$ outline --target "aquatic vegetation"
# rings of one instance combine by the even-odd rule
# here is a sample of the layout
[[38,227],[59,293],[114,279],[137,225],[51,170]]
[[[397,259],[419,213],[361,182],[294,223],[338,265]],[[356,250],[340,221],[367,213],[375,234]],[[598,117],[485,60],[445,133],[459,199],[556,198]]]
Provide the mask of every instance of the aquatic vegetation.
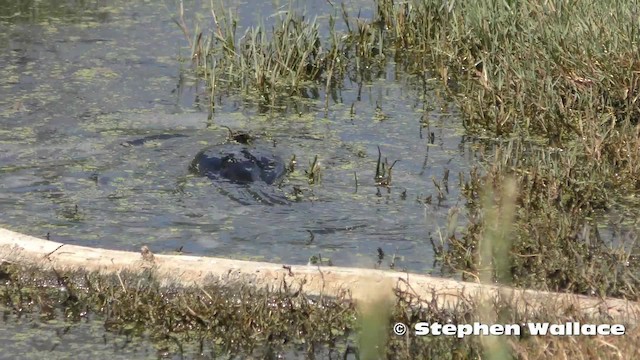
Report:
[[[575,313],[558,314],[558,304],[550,304],[538,311],[518,310],[510,298],[498,297],[489,301],[487,311],[480,314],[476,310],[482,305],[470,299],[459,299],[454,310],[440,308],[437,301],[424,302],[412,295],[398,290],[384,296],[372,290],[372,303],[355,304],[347,294],[339,298],[305,296],[304,285],[283,283],[279,289],[257,290],[250,286],[214,282],[185,288],[164,283],[155,277],[152,268],[137,274],[126,272],[108,275],[91,272],[74,272],[52,269],[46,270],[3,262],[0,266],[0,275],[3,285],[0,297],[6,322],[18,317],[25,321],[40,322],[64,321],[66,331],[87,322],[101,322],[104,329],[127,337],[127,344],[133,344],[142,337],[153,343],[160,357],[267,357],[279,354],[304,354],[308,357],[346,358],[358,354],[362,359],[383,356],[394,359],[491,357],[497,349],[488,347],[483,336],[432,336],[394,335],[391,330],[395,323],[414,324],[418,322],[468,324],[475,322],[495,324],[518,324],[528,322],[546,322],[555,318],[557,322],[610,323],[606,318],[591,318]],[[502,349],[512,354],[527,354],[531,357],[577,356],[607,359],[631,356],[636,353],[639,333],[627,324],[627,334],[595,341],[589,336],[508,336]]]
[[394,160],[390,166],[387,159],[385,156],[384,162],[381,161],[382,155],[379,145],[378,147],[378,157],[376,166],[376,170],[374,180],[377,186],[390,187],[392,180],[392,170],[395,165],[399,160]]
[[321,168],[322,170],[317,154],[309,165],[309,169],[304,171],[308,179],[308,183],[311,185],[319,183],[319,182],[321,178]]

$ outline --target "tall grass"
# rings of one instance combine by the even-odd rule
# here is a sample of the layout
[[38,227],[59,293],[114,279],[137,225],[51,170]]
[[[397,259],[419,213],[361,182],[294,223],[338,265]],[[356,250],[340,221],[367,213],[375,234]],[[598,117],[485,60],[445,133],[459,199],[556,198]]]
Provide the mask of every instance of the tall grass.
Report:
[[[600,1],[593,3],[564,1],[518,2],[486,0],[475,2],[451,2],[449,8],[436,1],[397,3],[382,0],[380,7],[387,10],[380,17],[394,32],[392,36],[397,52],[421,53],[429,57],[431,66],[451,88],[453,97],[462,110],[468,132],[488,131],[500,140],[487,145],[490,153],[483,175],[473,171],[466,183],[471,206],[471,221],[462,239],[451,239],[449,266],[464,273],[483,274],[477,248],[487,231],[486,216],[492,209],[480,206],[477,197],[484,184],[499,184],[509,177],[514,177],[519,190],[511,250],[514,254],[509,276],[503,279],[516,285],[555,290],[568,290],[588,294],[624,296],[637,299],[637,265],[624,266],[637,250],[635,241],[615,246],[601,242],[593,217],[640,189],[640,142],[638,74],[640,67],[638,48],[638,10],[636,4]],[[416,62],[416,72],[424,65]]]

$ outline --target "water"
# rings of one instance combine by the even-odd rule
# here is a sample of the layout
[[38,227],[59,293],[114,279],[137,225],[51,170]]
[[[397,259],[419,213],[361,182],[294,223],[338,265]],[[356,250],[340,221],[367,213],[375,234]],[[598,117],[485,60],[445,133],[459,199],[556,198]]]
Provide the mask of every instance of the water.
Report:
[[[0,320],[2,327],[0,334],[1,359],[68,359],[72,356],[76,360],[109,359],[117,360],[140,359],[173,359],[178,360],[195,359],[200,360],[245,358],[268,359],[305,359],[306,349],[304,344],[291,344],[284,346],[283,350],[265,347],[260,347],[254,350],[250,357],[246,355],[235,356],[216,348],[211,341],[180,341],[177,337],[172,339],[154,339],[149,334],[133,335],[123,331],[119,333],[105,331],[104,324],[99,318],[90,317],[78,322],[44,319],[29,315],[18,318],[11,316],[6,316]],[[321,346],[315,346],[314,351],[316,358],[329,359],[342,359],[346,349],[331,349]],[[346,358],[350,360],[356,359],[351,352]]]
[[[158,359],[163,352],[161,348],[153,345],[146,336],[137,338],[123,334],[116,334],[105,331],[103,323],[97,319],[93,319],[77,323],[67,322],[63,320],[47,320],[29,316],[17,318],[13,316],[7,316],[0,321],[3,329],[0,333],[0,345],[3,350],[0,359],[68,359],[71,353],[75,359],[100,359],[104,358],[115,359]],[[188,349],[187,353],[191,352],[195,349]]]
[[[392,64],[377,78],[364,84],[346,83],[325,115],[323,94],[291,111],[263,113],[257,105],[235,97],[221,99],[212,118],[201,101],[203,88],[192,80],[188,62],[179,59],[189,55],[185,39],[171,18],[176,12],[172,6],[143,1],[119,1],[114,4],[43,1],[0,5],[0,120],[0,226],[33,235],[71,244],[136,251],[145,243],[157,254],[181,249],[184,253],[300,264],[307,263],[310,256],[319,254],[340,266],[375,267],[379,248],[386,254],[379,267],[431,272],[434,258],[429,237],[445,231],[448,212],[464,207],[457,185],[459,171],[464,173],[473,162],[473,149],[462,140],[462,126],[456,110],[441,97],[435,84],[431,89]],[[276,197],[292,199],[284,203],[241,205],[207,179],[190,174],[187,167],[197,152],[208,146],[226,141],[227,131],[222,125],[259,135],[262,146],[271,146],[286,160],[296,155],[297,169],[280,187],[270,189]],[[379,147],[390,165],[395,159],[391,188],[376,187],[374,180]],[[305,173],[317,154],[321,167],[321,183],[309,186]],[[259,15],[248,4],[239,4],[240,20],[251,22]],[[440,202],[434,181],[440,182],[449,170],[448,192]],[[326,1],[306,5],[308,12],[328,8]],[[138,144],[134,140],[160,134],[156,140]],[[14,324],[9,331],[21,332],[28,325]],[[292,200],[296,188],[303,190],[299,201]],[[258,11],[274,11],[268,3]],[[82,336],[86,331],[73,326]],[[232,187],[229,193],[243,191]],[[50,340],[43,349],[54,345]]]
[[[2,22],[4,49],[0,58],[2,77],[10,80],[2,85],[2,118],[0,172],[2,226],[42,237],[49,233],[51,239],[81,245],[133,250],[147,243],[156,253],[180,249],[189,253],[305,264],[310,256],[320,253],[338,265],[372,267],[379,247],[388,255],[395,254],[395,267],[428,272],[433,260],[428,234],[443,228],[448,209],[461,205],[456,184],[458,172],[469,166],[469,150],[461,140],[460,121],[434,89],[425,89],[412,77],[390,66],[387,73],[367,84],[350,84],[339,94],[340,100],[325,117],[323,101],[311,102],[303,114],[280,113],[260,114],[254,105],[235,98],[223,100],[212,120],[196,101],[200,89],[189,81],[188,63],[178,61],[186,42],[171,19],[172,9],[141,2],[110,7],[90,6],[59,18],[53,9],[51,17],[17,18]],[[295,154],[299,168],[277,191],[284,197],[292,194],[294,185],[303,189],[302,200],[279,206],[241,205],[220,192],[209,180],[188,174],[188,164],[201,148],[225,141],[227,131],[221,125],[253,132],[287,159]],[[390,165],[395,159],[391,189],[375,187],[374,179],[379,146]],[[449,193],[443,202],[423,203],[427,196],[438,197],[432,178],[441,181],[447,168],[450,172]],[[303,173],[317,154],[321,165],[321,184],[309,186]],[[144,136],[171,135],[136,146],[122,146]]]

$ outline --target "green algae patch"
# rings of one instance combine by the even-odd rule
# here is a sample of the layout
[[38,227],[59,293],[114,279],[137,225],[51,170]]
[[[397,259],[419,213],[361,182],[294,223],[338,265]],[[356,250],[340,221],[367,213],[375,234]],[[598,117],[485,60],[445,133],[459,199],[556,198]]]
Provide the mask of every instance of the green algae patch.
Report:
[[76,78],[87,81],[98,80],[113,80],[118,78],[119,76],[117,73],[110,69],[102,67],[97,67],[95,68],[87,68],[78,70],[73,74]]

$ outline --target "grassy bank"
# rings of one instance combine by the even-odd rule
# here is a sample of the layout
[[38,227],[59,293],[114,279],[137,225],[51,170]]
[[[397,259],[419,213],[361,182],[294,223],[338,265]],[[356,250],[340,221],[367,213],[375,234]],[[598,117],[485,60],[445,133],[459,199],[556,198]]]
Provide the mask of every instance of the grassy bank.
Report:
[[471,173],[465,183],[472,221],[462,239],[451,239],[443,258],[449,268],[477,275],[491,263],[481,264],[478,245],[487,233],[487,210],[479,200],[483,190],[502,193],[501,184],[508,178],[515,178],[517,192],[514,227],[511,236],[509,274],[499,279],[515,285],[543,289],[564,290],[588,294],[621,296],[636,299],[638,290],[635,233],[623,244],[605,244],[600,237],[594,217],[618,203],[637,204],[640,146],[638,119],[638,15],[633,4],[548,2],[516,2],[483,1],[471,3],[460,3],[449,9],[433,2],[402,4],[380,3],[380,19],[396,32],[390,36],[398,51],[422,51],[430,57],[432,67],[450,87],[453,97],[463,112],[469,134],[482,133],[493,140],[486,141],[486,159],[482,173]]

